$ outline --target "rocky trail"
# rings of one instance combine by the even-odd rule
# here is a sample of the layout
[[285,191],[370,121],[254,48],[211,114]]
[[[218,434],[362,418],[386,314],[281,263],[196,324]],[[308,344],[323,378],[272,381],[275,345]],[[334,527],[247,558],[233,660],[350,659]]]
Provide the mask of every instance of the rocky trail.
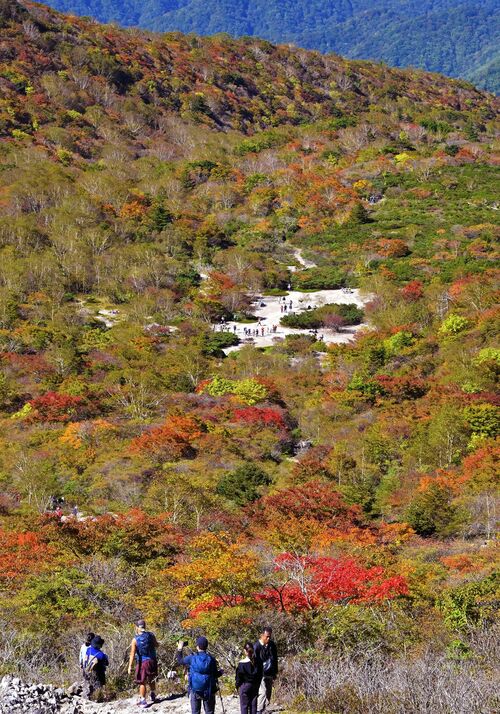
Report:
[[[137,706],[138,696],[101,704],[88,701],[61,688],[57,688],[50,685],[27,683],[15,677],[5,676],[0,682],[0,714],[136,714],[144,709]],[[190,714],[190,706],[187,696],[160,694],[157,702],[149,705],[146,711],[157,714]],[[223,697],[225,714],[239,714],[239,700],[236,696]],[[220,697],[216,704],[216,714],[223,714]]]

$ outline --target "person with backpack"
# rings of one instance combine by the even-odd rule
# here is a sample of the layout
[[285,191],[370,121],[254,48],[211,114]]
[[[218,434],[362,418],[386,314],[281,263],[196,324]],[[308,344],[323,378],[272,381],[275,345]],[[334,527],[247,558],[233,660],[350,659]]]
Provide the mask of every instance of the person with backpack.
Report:
[[253,643],[247,642],[244,647],[245,656],[239,663],[236,670],[235,682],[240,698],[240,710],[241,714],[256,714],[257,710],[259,691],[262,679],[262,664],[260,660],[256,658]]
[[82,669],[84,680],[84,695],[89,700],[93,698],[93,694],[97,692],[97,699],[100,699],[100,690],[106,685],[106,669],[109,665],[109,661],[107,655],[102,652],[102,647],[105,641],[99,636],[94,636],[90,642],[90,646],[86,649],[85,658],[82,665]]
[[270,703],[274,681],[278,673],[278,656],[276,644],[272,638],[272,627],[266,626],[262,631],[258,641],[254,645],[256,659],[261,661],[263,674],[260,686],[257,707],[257,714],[263,714]]
[[142,619],[135,621],[135,635],[131,643],[128,672],[131,676],[134,659],[136,664],[135,683],[139,685],[139,700],[138,705],[144,708],[148,707],[147,696],[147,687],[149,684],[150,690],[150,695],[152,704],[156,701],[156,680],[158,676],[157,653],[158,643],[154,634],[146,630],[146,622]]
[[189,672],[188,681],[188,689],[192,714],[200,714],[202,702],[205,714],[214,714],[215,708],[216,693],[218,688],[218,679],[223,673],[215,659],[208,651],[208,641],[206,637],[201,636],[196,639],[196,653],[183,657],[183,648],[185,644],[181,639],[178,644],[176,659],[178,664],[187,667]]

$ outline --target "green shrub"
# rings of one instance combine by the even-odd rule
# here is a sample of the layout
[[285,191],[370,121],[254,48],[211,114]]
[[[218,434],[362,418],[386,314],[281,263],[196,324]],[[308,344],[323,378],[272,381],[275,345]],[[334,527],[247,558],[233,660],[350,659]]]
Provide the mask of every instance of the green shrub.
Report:
[[338,289],[347,285],[347,277],[344,271],[336,267],[324,266],[297,271],[293,274],[291,280],[291,285],[294,290],[303,291],[327,289]]
[[284,316],[280,321],[282,325],[293,328],[306,329],[315,329],[328,326],[329,320],[334,316],[341,318],[344,325],[353,325],[360,324],[363,318],[363,310],[354,304],[328,304],[317,308],[299,313],[291,313]]
[[452,503],[452,495],[450,489],[438,483],[432,483],[423,491],[417,493],[407,510],[405,517],[410,526],[420,535],[424,536],[439,535],[443,536],[450,535],[458,530],[459,526],[465,521],[464,513]]
[[249,463],[241,466],[221,478],[216,488],[216,492],[241,506],[256,500],[261,494],[262,487],[271,484],[271,478],[265,471],[255,464]]
[[225,331],[223,332],[215,332],[205,335],[203,339],[203,345],[202,350],[205,355],[210,356],[222,356],[222,350],[232,346],[238,345],[240,341],[236,334]]

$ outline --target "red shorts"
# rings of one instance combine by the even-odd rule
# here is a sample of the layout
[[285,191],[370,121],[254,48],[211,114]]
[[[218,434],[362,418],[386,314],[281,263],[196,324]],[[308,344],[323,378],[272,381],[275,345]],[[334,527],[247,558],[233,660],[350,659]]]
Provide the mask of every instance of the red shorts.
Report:
[[149,659],[142,661],[137,665],[136,672],[136,684],[149,684],[157,679],[158,673],[157,663],[156,659]]

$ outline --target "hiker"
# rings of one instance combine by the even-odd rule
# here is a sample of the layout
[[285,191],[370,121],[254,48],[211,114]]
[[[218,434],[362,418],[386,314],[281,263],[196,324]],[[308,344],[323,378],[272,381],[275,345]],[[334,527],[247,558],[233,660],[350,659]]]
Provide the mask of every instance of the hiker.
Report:
[[218,678],[224,673],[219,668],[215,658],[207,652],[208,648],[208,640],[203,635],[196,639],[196,653],[183,657],[184,643],[181,639],[178,643],[176,658],[178,664],[189,668],[188,687],[192,714],[200,714],[202,702],[205,714],[214,714],[216,692],[218,688]]
[[92,641],[95,636],[94,632],[89,632],[86,636],[84,643],[81,646],[79,654],[79,663],[81,668],[83,669],[84,664],[86,657],[87,650],[90,646]]
[[156,680],[158,676],[158,669],[156,652],[158,643],[154,634],[146,630],[146,622],[142,619],[138,619],[135,623],[135,635],[131,643],[128,672],[131,676],[133,663],[136,662],[135,683],[139,685],[139,700],[138,705],[144,708],[148,707],[147,696],[147,687],[149,684],[151,701],[153,704],[156,700]]
[[254,644],[255,658],[261,661],[263,674],[259,692],[257,707],[257,714],[263,714],[271,700],[272,690],[274,681],[278,673],[278,657],[276,645],[272,637],[272,628],[268,626],[263,628],[258,641]]
[[256,714],[257,710],[258,698],[263,673],[261,660],[256,658],[254,647],[251,642],[247,642],[244,647],[245,656],[239,663],[236,670],[236,675],[235,679],[236,687],[239,693],[240,701],[240,710],[241,714]]
[[104,641],[101,637],[96,635],[91,639],[90,646],[86,649],[85,658],[82,667],[84,682],[84,695],[89,700],[93,698],[93,694],[97,692],[97,700],[101,699],[101,689],[106,685],[106,669],[109,664],[108,656],[101,651]]

